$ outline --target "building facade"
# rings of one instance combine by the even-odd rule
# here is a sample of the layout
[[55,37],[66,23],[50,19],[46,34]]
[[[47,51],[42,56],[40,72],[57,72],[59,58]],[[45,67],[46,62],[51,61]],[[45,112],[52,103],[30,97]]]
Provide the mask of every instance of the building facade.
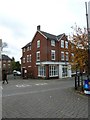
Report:
[[8,74],[9,73],[12,73],[12,59],[8,56],[3,54],[2,57],[2,70],[6,70]]
[[25,73],[24,71],[26,71],[27,77],[31,77],[36,78],[40,77],[43,78],[56,78],[71,77],[71,67],[68,61],[69,61],[69,56],[71,53],[69,51],[69,42],[66,35],[64,33],[57,36],[40,30],[40,26],[37,26],[37,30],[31,42],[26,45],[22,48],[21,66],[22,74],[24,77]]

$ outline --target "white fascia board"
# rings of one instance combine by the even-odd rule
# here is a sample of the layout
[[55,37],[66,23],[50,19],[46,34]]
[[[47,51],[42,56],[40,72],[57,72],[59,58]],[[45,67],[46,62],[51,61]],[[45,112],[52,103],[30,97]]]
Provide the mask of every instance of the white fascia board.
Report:
[[38,30],[37,30],[31,42],[31,44],[33,40],[37,32],[38,32],[44,37],[47,39],[47,37]]
[[58,41],[60,41],[65,34],[64,32],[61,37]]
[[68,63],[64,62],[54,62],[50,61],[47,61],[43,62],[37,62],[36,65],[49,65],[47,64],[52,65],[60,65],[58,64],[63,65],[68,65],[70,63],[66,62]]
[[47,39],[47,37],[38,30],[37,30],[41,35]]

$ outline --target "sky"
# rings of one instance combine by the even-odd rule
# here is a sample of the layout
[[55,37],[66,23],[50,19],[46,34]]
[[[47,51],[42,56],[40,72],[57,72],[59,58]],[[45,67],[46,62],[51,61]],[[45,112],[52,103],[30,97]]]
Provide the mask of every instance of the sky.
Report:
[[86,13],[85,2],[86,2],[90,1],[90,0],[0,0],[0,39],[2,39],[2,41],[7,43],[8,45],[5,49],[4,47],[4,52],[2,52],[12,58],[13,57],[14,57],[16,61],[20,61],[20,59],[22,55],[22,49],[20,49],[28,43],[31,42],[37,30],[37,26],[39,25],[41,26],[41,30],[52,34],[57,35],[64,33],[67,35],[71,34],[72,31],[71,26],[74,26],[76,22],[76,24],[81,28],[86,27]]

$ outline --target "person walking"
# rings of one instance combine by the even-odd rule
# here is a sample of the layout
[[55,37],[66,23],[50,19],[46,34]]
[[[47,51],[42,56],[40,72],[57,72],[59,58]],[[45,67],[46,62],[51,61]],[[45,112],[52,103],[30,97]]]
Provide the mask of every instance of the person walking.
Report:
[[8,85],[7,74],[8,73],[4,70],[3,69],[2,75],[3,85],[5,82],[6,81]]

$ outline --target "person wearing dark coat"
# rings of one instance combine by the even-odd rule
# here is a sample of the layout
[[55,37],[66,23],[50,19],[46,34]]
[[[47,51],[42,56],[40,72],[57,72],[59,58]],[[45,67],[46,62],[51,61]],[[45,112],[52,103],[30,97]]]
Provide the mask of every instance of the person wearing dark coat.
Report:
[[3,70],[2,75],[3,85],[5,82],[6,81],[8,85],[7,74],[5,70]]

